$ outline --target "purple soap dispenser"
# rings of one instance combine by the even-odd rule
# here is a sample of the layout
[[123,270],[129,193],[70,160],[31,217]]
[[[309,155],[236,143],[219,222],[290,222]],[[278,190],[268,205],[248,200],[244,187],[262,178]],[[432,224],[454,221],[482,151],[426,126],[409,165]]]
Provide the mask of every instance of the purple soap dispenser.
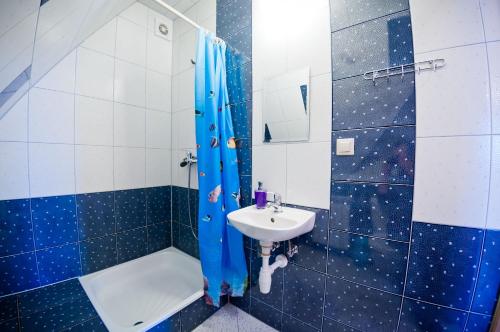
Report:
[[259,189],[255,190],[255,196],[256,208],[258,209],[262,209],[266,207],[267,199],[267,193],[265,189],[263,189],[263,184],[260,180],[258,183],[258,188]]

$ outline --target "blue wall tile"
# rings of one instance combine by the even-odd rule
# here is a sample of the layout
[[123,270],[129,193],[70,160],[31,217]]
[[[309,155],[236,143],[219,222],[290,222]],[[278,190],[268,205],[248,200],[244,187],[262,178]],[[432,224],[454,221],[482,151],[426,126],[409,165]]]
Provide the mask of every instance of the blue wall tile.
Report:
[[66,196],[60,196],[36,198],[31,199],[32,218],[34,226],[35,242],[37,250],[49,247],[78,241],[75,195],[68,195]]
[[66,331],[77,332],[106,332],[108,331],[103,322],[99,317],[97,317],[89,320],[77,325],[71,327]]
[[251,63],[247,63],[242,66],[231,69],[227,71],[227,85],[229,97],[230,104],[236,104],[244,102],[252,99],[252,68]]
[[332,89],[332,126],[333,130],[351,129],[400,125],[410,125],[415,124],[416,120],[415,106],[415,83],[414,74],[405,74],[403,81],[399,76],[394,77],[389,80],[382,79],[376,80],[375,84],[370,80],[366,80],[360,76],[334,81]]
[[232,0],[230,1],[225,1],[221,3],[217,0],[217,20],[216,24],[217,28],[217,35],[222,38],[226,38],[246,27],[251,26],[252,20],[252,8],[251,6],[252,2],[248,0]]
[[[282,311],[283,281],[284,276],[283,269],[276,270],[272,276],[271,291],[267,294],[263,294],[260,292],[259,281],[258,283],[260,269],[262,264],[262,257],[255,251],[251,251],[250,276],[250,293],[253,299],[257,299],[271,306],[280,311]],[[276,256],[276,253],[274,253],[270,259],[270,264],[274,263],[274,260]]]
[[150,253],[158,251],[166,248],[171,246],[171,223],[157,223],[147,227],[148,252]]
[[490,325],[492,318],[491,316],[486,315],[482,315],[471,313],[470,312],[464,332],[485,332],[489,331]]
[[367,71],[382,69],[389,67],[405,64],[409,64],[414,62],[411,23],[410,16],[408,10],[391,15],[354,26],[332,33],[332,76],[334,80],[362,74]]
[[412,216],[413,194],[413,186],[369,183],[360,183],[334,182],[331,188],[331,216],[330,227],[333,229],[338,229],[360,234],[369,235],[390,239],[409,242],[411,220]]
[[252,150],[251,144],[251,139],[238,139],[237,142],[237,150],[236,148],[238,163],[238,171],[240,175],[244,175],[251,176],[252,174],[251,156]]
[[402,298],[399,296],[342,280],[330,276],[327,281],[325,301],[325,311],[324,315],[341,323],[363,331],[379,331],[383,332],[396,330]]
[[400,11],[405,10],[409,8],[408,0],[353,0],[330,0],[331,12],[331,27],[332,31],[340,29],[369,20]]
[[37,251],[36,254],[41,285],[44,285],[64,280],[81,275],[81,268],[78,244],[69,244],[61,246]]
[[[226,61],[226,71],[229,71],[233,69],[233,68],[240,67],[245,64],[251,61],[251,59],[246,55],[242,54],[239,50],[235,48],[231,45],[227,43],[226,44],[226,51],[225,55]],[[233,124],[240,125],[237,123],[233,122]],[[251,39],[251,35],[249,38]]]
[[117,255],[118,263],[121,263],[138,258],[147,254],[147,236],[146,227],[130,230],[117,234]]
[[87,274],[113,266],[117,264],[116,239],[116,234],[88,240],[80,242],[80,252],[82,264],[82,273]]
[[147,224],[160,223],[166,222],[171,220],[171,186],[165,186],[163,187],[155,187],[146,189],[147,203]]
[[[249,139],[251,142],[252,116],[252,101],[247,101],[245,102],[231,105],[230,107],[233,124],[234,133],[237,139]],[[251,148],[251,144],[247,147]]]
[[454,331],[463,331],[467,316],[465,312],[452,309],[405,298],[404,300],[399,327],[399,331],[404,332],[415,332]]
[[345,325],[340,323],[326,317],[323,317],[323,331],[347,332],[356,332],[361,331]]
[[0,299],[0,322],[2,322],[10,319],[17,318],[17,296],[13,295],[14,296],[9,296],[1,298]]
[[403,290],[407,261],[408,244],[405,243],[375,238],[339,231],[330,230],[328,258],[328,274],[344,279],[364,285],[399,294],[402,294]]
[[135,189],[133,190],[124,190],[115,192],[115,202],[116,224],[116,232],[137,228],[146,225],[146,193],[144,189]]
[[27,289],[37,287],[40,285],[38,277],[35,254],[32,252],[12,256],[0,257],[0,296]]
[[0,331],[5,332],[11,332],[9,331],[15,332],[19,331],[18,321],[17,317],[12,319],[1,322],[0,323]]
[[291,316],[284,314],[282,316],[282,331],[304,332],[310,332],[319,331],[319,330],[299,320],[298,320]]
[[181,330],[181,312],[179,312],[152,328],[147,331],[149,332],[180,332]]
[[[352,130],[332,132],[332,180],[336,181],[340,180],[370,182],[413,184],[414,178],[415,143],[415,127],[411,126],[407,127],[398,127]],[[336,156],[336,138],[355,138],[355,156]]]
[[282,312],[258,300],[252,298],[250,309],[250,314],[255,317],[259,320],[279,331],[281,331],[281,322]]
[[405,294],[410,297],[441,305],[468,310],[470,305],[476,276],[484,233],[482,230],[472,228],[456,227],[444,225],[426,224],[414,221],[413,225],[410,258]]
[[199,194],[198,190],[193,189],[189,190],[183,187],[179,187],[177,193],[178,191],[178,209],[179,217],[178,221],[185,225],[190,225],[189,212],[191,213],[191,222],[194,228],[197,224],[198,214],[198,206]]
[[472,307],[472,311],[480,313],[492,315],[500,293],[500,231],[491,230],[487,230],[485,234],[484,246],[483,251],[479,275]]
[[[252,27],[253,26],[249,25],[233,33],[227,38],[225,40],[227,44],[231,46],[242,58],[239,62],[245,63],[250,61],[252,56]],[[228,68],[232,68],[233,63],[230,62]]]
[[323,300],[325,281],[325,276],[317,272],[292,264],[290,264],[285,269],[283,301],[283,311],[293,316],[302,321],[307,322],[311,325],[318,328],[321,327]]
[[33,251],[34,247],[30,207],[30,203],[29,199],[20,199],[16,200],[8,200],[0,201],[0,257],[3,256],[12,255],[24,252]]
[[202,298],[194,302],[184,309],[182,310],[181,315],[181,322],[183,331],[191,331],[200,324],[213,314],[217,310],[214,307],[207,305]]
[[240,203],[241,207],[246,207],[252,205],[252,177],[250,176],[240,176],[239,181],[240,179],[240,188],[241,194]]
[[92,193],[76,195],[77,209],[77,215],[79,230],[79,236],[80,240],[101,236],[114,233],[116,228],[114,213],[114,192],[102,192],[100,193]]
[[194,257],[199,258],[199,247],[198,240],[193,236],[192,232],[191,227],[178,223],[173,223],[172,225],[174,246],[190,255]]

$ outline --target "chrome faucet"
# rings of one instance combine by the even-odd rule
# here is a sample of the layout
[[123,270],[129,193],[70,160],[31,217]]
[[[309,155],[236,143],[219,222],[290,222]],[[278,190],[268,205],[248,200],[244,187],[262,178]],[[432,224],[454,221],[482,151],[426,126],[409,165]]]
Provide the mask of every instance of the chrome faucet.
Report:
[[267,207],[271,207],[273,208],[275,213],[280,213],[283,211],[282,204],[282,197],[279,193],[269,192],[267,193],[273,195],[273,202],[269,202],[267,205]]

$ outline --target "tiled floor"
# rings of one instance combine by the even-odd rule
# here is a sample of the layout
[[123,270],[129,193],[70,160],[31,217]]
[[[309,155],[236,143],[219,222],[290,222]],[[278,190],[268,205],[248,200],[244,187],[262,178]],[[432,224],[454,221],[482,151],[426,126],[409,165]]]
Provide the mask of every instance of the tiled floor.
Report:
[[243,332],[249,332],[253,331],[266,332],[275,332],[277,331],[238,308],[230,304],[226,304],[223,308],[218,311],[196,328],[193,332],[236,332],[234,331]]

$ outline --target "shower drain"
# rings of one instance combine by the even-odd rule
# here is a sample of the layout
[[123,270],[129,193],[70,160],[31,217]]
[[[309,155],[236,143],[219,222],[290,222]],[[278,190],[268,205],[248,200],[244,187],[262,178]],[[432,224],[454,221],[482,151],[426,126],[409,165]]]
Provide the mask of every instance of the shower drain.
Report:
[[143,321],[137,321],[137,322],[133,324],[133,326],[137,326],[143,323]]

